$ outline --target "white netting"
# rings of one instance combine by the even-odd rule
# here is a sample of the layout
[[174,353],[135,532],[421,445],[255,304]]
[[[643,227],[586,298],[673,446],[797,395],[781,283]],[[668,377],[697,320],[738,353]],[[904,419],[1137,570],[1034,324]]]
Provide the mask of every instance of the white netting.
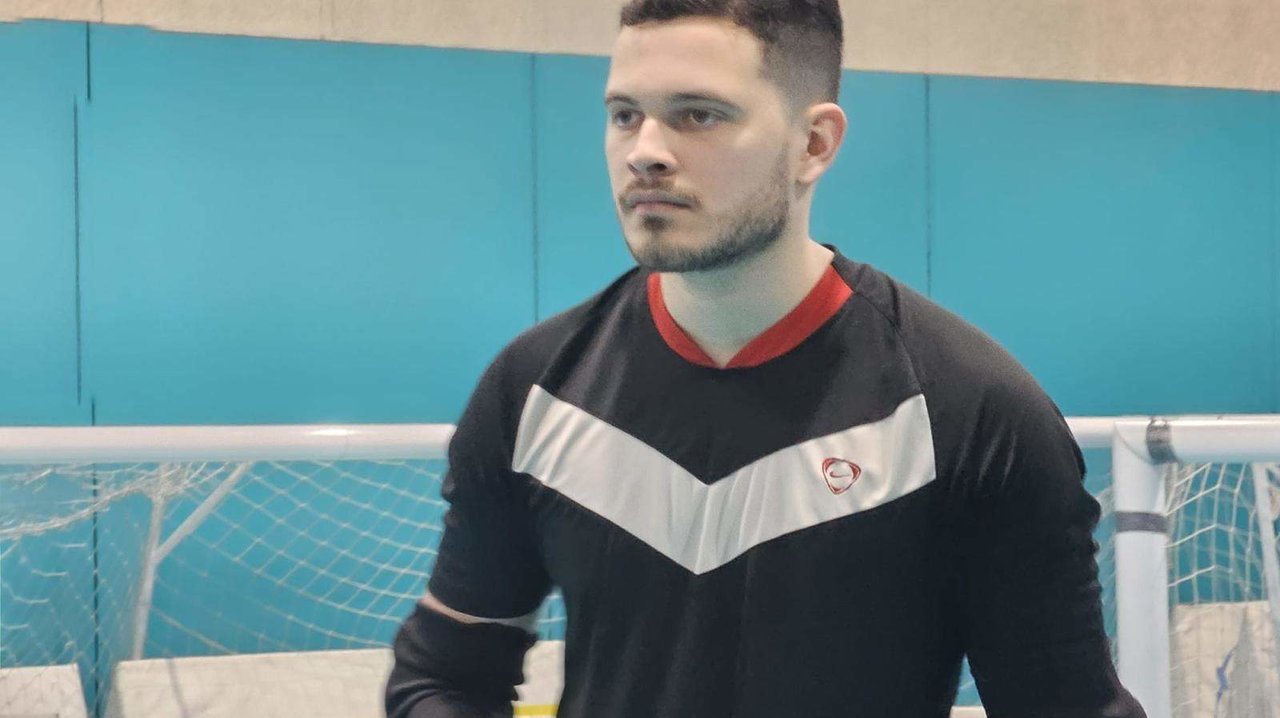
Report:
[[[1271,601],[1280,601],[1280,596],[1270,597],[1265,578],[1265,551],[1269,550],[1273,559],[1280,554],[1275,531],[1276,511],[1265,511],[1261,521],[1253,471],[1262,470],[1270,508],[1280,508],[1280,488],[1275,471],[1255,464],[1169,464],[1165,469],[1169,542],[1168,586],[1169,590],[1172,703],[1175,718],[1280,718],[1280,664],[1276,660],[1276,644],[1273,628],[1276,616]],[[1116,601],[1115,527],[1112,476],[1104,471],[1087,483],[1103,508],[1097,531],[1099,578],[1102,585],[1104,619],[1115,653]],[[1105,465],[1108,459],[1100,455],[1092,457],[1097,464]]]
[[[1272,556],[1280,556],[1275,518],[1280,515],[1280,479],[1273,467],[1263,467],[1270,507],[1271,532],[1259,517],[1259,502],[1251,464],[1170,464],[1165,471],[1169,525],[1169,591],[1174,718],[1280,718],[1280,663],[1276,661],[1275,612],[1265,578],[1264,554],[1269,543]],[[1090,475],[1086,485],[1100,503],[1102,513],[1095,535],[1105,625],[1115,653],[1116,612],[1115,516],[1109,457],[1103,452],[1089,452]],[[967,676],[961,687],[960,702],[977,703],[975,684]]]
[[[0,715],[106,716],[114,671],[124,660],[384,648],[421,593],[434,561],[444,510],[439,494],[444,462],[415,459],[368,461],[289,461],[0,466]],[[1268,591],[1267,557],[1277,555],[1275,516],[1280,513],[1280,481],[1271,469],[1255,475],[1249,465],[1172,466],[1167,473],[1170,525],[1170,593],[1175,717],[1180,718],[1280,718],[1280,670],[1276,663],[1275,606],[1280,591]],[[1092,451],[1088,485],[1104,509],[1096,536],[1106,627],[1115,636],[1114,520],[1108,454]],[[553,599],[539,628],[543,637],[563,637],[563,609]],[[159,668],[130,663],[135,679],[145,684]],[[962,689],[961,703],[977,700],[971,683]],[[238,669],[251,676],[264,663],[249,663]],[[375,656],[370,671],[385,669]],[[293,657],[278,665],[300,665]]]
[[1275,510],[1280,496],[1275,474],[1269,467],[1244,464],[1207,464],[1171,467],[1166,474],[1170,522],[1170,551],[1171,661],[1174,715],[1178,718],[1280,718],[1280,663],[1277,658],[1275,585],[1268,589],[1267,562],[1274,566],[1280,547],[1276,542]]
[[[43,706],[65,691],[67,665],[75,667],[83,684],[88,716],[105,711],[113,669],[120,660],[385,647],[422,592],[434,561],[445,508],[439,494],[444,462],[424,460],[214,463],[104,465],[0,466],[0,715],[56,710]],[[562,636],[562,611],[550,604],[540,628],[543,636]],[[61,665],[62,670],[10,670]]]

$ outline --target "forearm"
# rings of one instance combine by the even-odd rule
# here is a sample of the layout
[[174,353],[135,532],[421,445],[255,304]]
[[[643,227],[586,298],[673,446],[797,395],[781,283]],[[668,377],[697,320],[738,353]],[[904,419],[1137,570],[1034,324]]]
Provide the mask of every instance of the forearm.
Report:
[[524,654],[533,643],[534,637],[519,629],[497,624],[463,624],[418,605],[398,632],[394,646],[395,661],[386,690],[386,711],[389,718],[506,718],[512,716],[512,702],[516,697],[515,686],[523,682],[522,667]]
[[982,696],[988,718],[1021,718],[1028,715],[1043,718],[1144,718],[1143,710],[1120,683],[1112,667],[1108,644],[1104,637],[1093,637],[1067,644],[999,650],[970,649],[969,656],[972,671]]

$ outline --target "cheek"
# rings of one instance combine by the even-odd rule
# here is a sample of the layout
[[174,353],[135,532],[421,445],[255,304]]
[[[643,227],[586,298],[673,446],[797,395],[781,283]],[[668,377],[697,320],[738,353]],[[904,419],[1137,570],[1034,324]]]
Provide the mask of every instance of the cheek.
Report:
[[724,155],[698,168],[696,184],[706,189],[707,200],[723,207],[734,207],[742,202],[757,196],[763,183],[775,180],[776,171],[774,163],[763,161],[761,154],[744,152]]
[[615,189],[620,189],[621,185],[625,184],[630,173],[626,164],[626,153],[624,149],[616,144],[606,143],[605,148],[605,161],[610,180]]

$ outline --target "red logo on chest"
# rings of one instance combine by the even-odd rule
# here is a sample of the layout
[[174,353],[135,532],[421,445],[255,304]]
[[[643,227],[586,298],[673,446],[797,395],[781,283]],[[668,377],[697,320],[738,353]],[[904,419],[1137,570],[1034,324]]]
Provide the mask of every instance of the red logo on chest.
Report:
[[858,479],[863,471],[858,465],[846,460],[835,458],[827,458],[822,465],[823,476],[830,490],[836,495],[840,495],[849,489]]

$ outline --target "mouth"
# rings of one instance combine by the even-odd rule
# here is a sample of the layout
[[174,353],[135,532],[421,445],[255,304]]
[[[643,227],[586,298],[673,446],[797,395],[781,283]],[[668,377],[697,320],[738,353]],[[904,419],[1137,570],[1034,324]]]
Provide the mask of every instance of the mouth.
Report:
[[673,194],[658,192],[635,192],[623,197],[622,207],[628,211],[649,212],[667,212],[691,209],[692,203]]
[[642,201],[630,205],[631,212],[650,213],[669,212],[690,209],[685,205],[676,203],[660,201]]

